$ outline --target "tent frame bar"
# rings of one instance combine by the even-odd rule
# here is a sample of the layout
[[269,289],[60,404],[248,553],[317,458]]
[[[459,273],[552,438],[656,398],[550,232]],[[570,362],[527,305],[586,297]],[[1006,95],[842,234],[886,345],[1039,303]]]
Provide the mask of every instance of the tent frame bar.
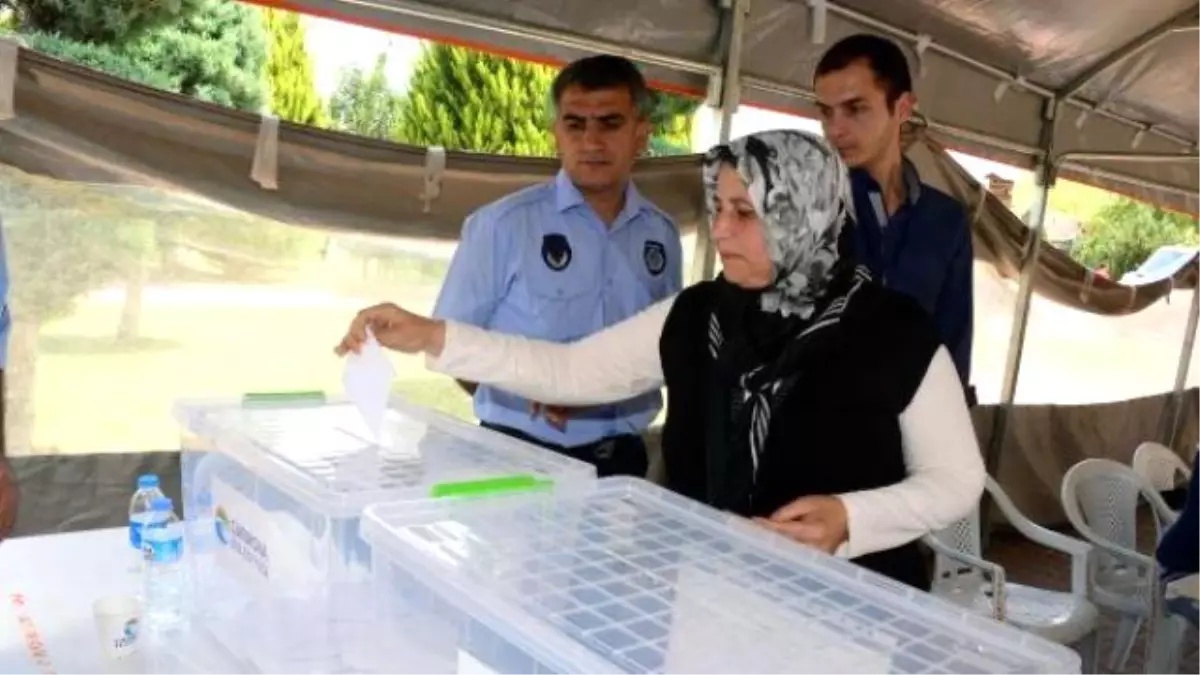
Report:
[[[715,113],[719,115],[719,126],[718,143],[728,143],[732,133],[732,118],[740,103],[741,91],[741,63],[745,26],[749,15],[751,0],[721,0],[721,6],[724,11],[724,18],[728,27],[723,46],[723,64],[719,79],[710,79],[710,94],[715,94],[715,100],[710,96],[710,103],[716,104]],[[710,229],[702,224],[698,227],[693,259],[692,280],[699,281],[711,279],[714,275],[716,252]]]
[[[1059,97],[1058,93],[1047,87],[1022,79],[1021,85],[1025,90],[1038,94],[1047,100],[1062,102],[1082,110],[1088,110],[1122,123],[1141,129],[1146,128],[1145,124],[1111,111],[1103,109],[1096,104],[1076,97]],[[829,11],[857,23],[914,43],[923,37],[917,33],[897,27],[854,10],[840,6],[835,2],[828,2]],[[928,48],[1006,82],[1016,82],[1016,76],[1001,69],[973,58],[936,42],[930,42]],[[1151,133],[1185,146],[1194,147],[1197,143],[1185,137],[1157,128],[1149,128]]]
[[1182,28],[1197,26],[1200,22],[1200,11],[1194,6],[1146,32],[1102,57],[1098,61],[1060,88],[1056,95],[1059,99],[1067,99],[1078,93],[1103,72],[1133,56],[1156,43],[1168,35]]
[[1200,154],[1195,152],[1185,153],[1148,153],[1126,152],[1101,152],[1069,151],[1055,155],[1054,162],[1056,170],[1066,161],[1071,160],[1111,161],[1136,163],[1187,162],[1195,162],[1200,158]]
[[721,73],[720,66],[649,50],[634,48],[612,41],[582,35],[564,30],[550,30],[514,21],[489,17],[449,8],[418,0],[347,0],[347,4],[369,10],[376,10],[445,24],[478,29],[580,51],[617,55],[645,64],[706,76],[715,76]]
[[[577,50],[620,55],[643,63],[711,77],[722,74],[721,66],[696,61],[649,50],[631,48],[615,42],[597,39],[560,30],[549,30],[513,21],[488,17],[438,6],[422,0],[348,0],[355,6],[449,24],[481,29]],[[1150,126],[1078,98],[1060,99],[1056,92],[1044,86],[1022,80],[1021,87],[1052,101],[1064,102],[1082,110],[1090,111],[1139,130],[1146,129],[1150,133],[1189,148],[1197,146],[1195,141],[1155,126]],[[829,1],[827,10],[862,25],[911,42],[922,38],[918,34],[892,25]],[[929,49],[1007,82],[1016,82],[1016,76],[938,43],[930,42]]]

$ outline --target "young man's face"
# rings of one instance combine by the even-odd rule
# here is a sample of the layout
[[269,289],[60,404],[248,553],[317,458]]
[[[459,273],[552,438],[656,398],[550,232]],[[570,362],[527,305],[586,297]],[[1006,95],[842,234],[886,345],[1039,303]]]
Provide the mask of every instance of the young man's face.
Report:
[[601,191],[622,187],[631,174],[635,161],[646,148],[649,134],[649,123],[639,115],[629,89],[624,87],[589,91],[577,86],[565,88],[558,102],[554,131],[558,152],[564,168],[578,189],[584,192]]
[[852,63],[844,69],[827,73],[815,79],[815,88],[825,134],[850,168],[870,166],[887,156],[893,145],[898,145],[901,125],[911,117],[914,101],[912,93],[904,93],[889,107],[887,100],[886,91],[864,59]]

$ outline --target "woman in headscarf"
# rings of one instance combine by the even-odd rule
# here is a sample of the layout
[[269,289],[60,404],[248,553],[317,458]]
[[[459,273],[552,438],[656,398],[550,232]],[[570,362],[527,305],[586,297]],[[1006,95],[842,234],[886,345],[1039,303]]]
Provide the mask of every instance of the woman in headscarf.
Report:
[[577,406],[617,401],[667,385],[667,414],[662,443],[668,487],[686,496],[747,517],[796,540],[851,559],[865,567],[925,590],[930,583],[916,540],[967,515],[979,503],[985,470],[955,367],[929,319],[917,304],[870,281],[869,273],[849,258],[850,197],[846,171],[837,155],[819,138],[795,130],[754,134],[714,148],[704,158],[705,193],[711,208],[711,232],[724,266],[720,278],[695,285],[624,322],[570,345],[546,343],[423,318],[388,303],[359,312],[337,352],[358,351],[370,332],[389,349],[427,353],[429,368],[462,380],[488,383],[546,403]]

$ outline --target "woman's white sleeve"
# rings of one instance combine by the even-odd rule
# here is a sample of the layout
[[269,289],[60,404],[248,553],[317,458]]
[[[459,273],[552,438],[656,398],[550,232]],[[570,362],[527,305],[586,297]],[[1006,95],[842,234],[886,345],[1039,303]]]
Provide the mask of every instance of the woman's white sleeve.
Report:
[[447,321],[444,347],[439,357],[427,357],[426,364],[429,369],[464,381],[491,385],[529,399],[552,405],[583,406],[617,402],[660,388],[664,382],[659,352],[660,335],[676,296],[672,296],[621,322],[573,343],[561,344],[483,330],[466,324]]
[[964,518],[978,506],[984,488],[985,468],[960,379],[946,348],[938,348],[914,397],[899,419],[908,478],[892,486],[839,495],[846,508],[848,521],[848,541],[838,553],[850,558],[903,545]]

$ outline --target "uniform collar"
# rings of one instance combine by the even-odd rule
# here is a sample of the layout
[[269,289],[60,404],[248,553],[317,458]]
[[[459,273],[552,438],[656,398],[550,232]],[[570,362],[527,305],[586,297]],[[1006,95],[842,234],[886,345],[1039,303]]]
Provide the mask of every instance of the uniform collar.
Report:
[[[915,166],[906,158],[902,158],[902,177],[905,183],[906,203],[910,206],[915,206],[920,199],[922,186],[919,174]],[[882,192],[881,185],[864,169],[858,168],[851,171],[851,177],[856,186],[864,188],[870,192]]]
[[[560,213],[582,205],[587,204],[585,198],[572,181],[564,169],[560,169],[555,178],[555,192],[556,208]],[[614,223],[614,227],[628,221],[648,206],[630,179],[626,185],[624,204]]]

